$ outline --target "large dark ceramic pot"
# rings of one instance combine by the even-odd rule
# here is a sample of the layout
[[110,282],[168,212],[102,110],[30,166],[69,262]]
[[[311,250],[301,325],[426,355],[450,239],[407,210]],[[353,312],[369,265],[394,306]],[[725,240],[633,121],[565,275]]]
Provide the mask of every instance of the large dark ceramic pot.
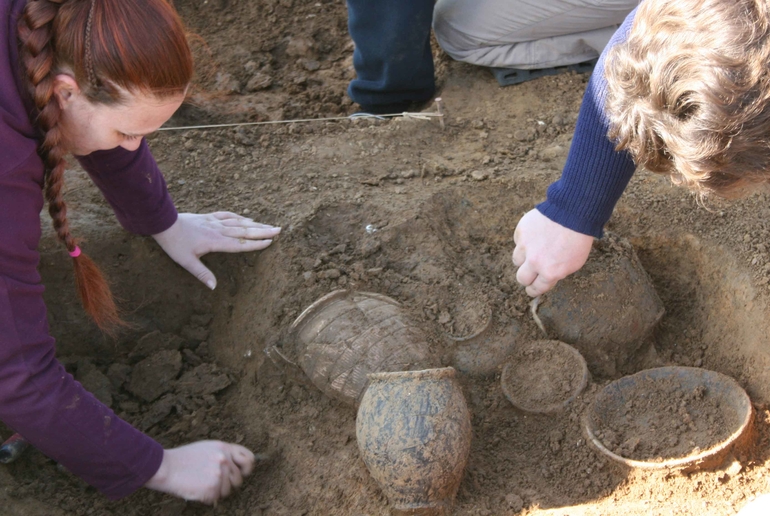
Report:
[[360,403],[356,423],[357,442],[366,466],[391,503],[394,515],[449,515],[470,452],[471,432],[470,413],[452,367],[425,370],[369,374],[370,383]]
[[601,376],[617,377],[619,372],[633,367],[629,363],[661,319],[665,311],[663,304],[632,246],[627,240],[607,232],[603,239],[595,241],[586,265],[578,272],[561,281],[550,291],[542,296],[537,312],[549,337],[573,346],[583,355],[591,372]]

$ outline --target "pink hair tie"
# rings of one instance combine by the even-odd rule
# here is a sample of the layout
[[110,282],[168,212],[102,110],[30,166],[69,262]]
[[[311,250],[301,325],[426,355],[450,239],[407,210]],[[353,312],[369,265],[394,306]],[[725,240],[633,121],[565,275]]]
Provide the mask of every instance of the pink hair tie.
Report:
[[72,258],[76,258],[81,255],[81,248],[80,250],[79,246],[76,246],[74,250],[69,252],[69,254]]

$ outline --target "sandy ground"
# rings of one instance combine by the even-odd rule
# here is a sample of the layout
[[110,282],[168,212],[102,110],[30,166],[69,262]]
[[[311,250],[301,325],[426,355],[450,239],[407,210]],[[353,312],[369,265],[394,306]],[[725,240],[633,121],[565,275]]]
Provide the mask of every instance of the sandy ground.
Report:
[[[561,74],[501,90],[486,70],[451,62],[437,50],[438,75],[447,114],[445,130],[434,120],[340,121],[157,133],[150,141],[180,211],[232,210],[283,228],[283,234],[263,253],[205,258],[220,280],[213,294],[169,260],[150,239],[129,235],[119,228],[97,191],[75,167],[70,173],[67,194],[74,230],[87,239],[86,248],[107,270],[135,328],[112,341],[98,334],[71,300],[71,275],[66,255],[48,231],[41,246],[51,325],[67,368],[119,414],[168,446],[203,438],[234,440],[266,455],[241,491],[213,509],[144,491],[114,504],[37,452],[29,451],[19,462],[0,469],[4,514],[45,515],[328,515],[387,515],[388,503],[360,460],[355,437],[355,409],[327,397],[296,371],[275,366],[262,352],[270,344],[297,354],[282,333],[308,304],[339,287],[380,293],[396,299],[425,334],[441,365],[461,365],[464,347],[455,339],[494,317],[496,332],[481,355],[493,357],[487,374],[462,373],[459,379],[472,414],[473,436],[470,458],[455,504],[457,515],[730,515],[769,486],[768,288],[770,265],[767,196],[763,192],[738,202],[711,201],[705,207],[663,178],[639,171],[620,203],[608,227],[633,246],[667,312],[641,350],[615,372],[594,369],[585,392],[564,411],[548,415],[527,414],[514,408],[501,392],[499,364],[516,344],[543,338],[529,313],[529,300],[517,286],[510,258],[513,231],[519,218],[544,197],[546,187],[560,175],[587,77]],[[253,121],[343,115],[353,110],[343,91],[353,72],[343,2],[189,0],[176,3],[196,36],[201,74],[195,100],[172,121],[177,125],[199,122]],[[735,378],[749,393],[757,411],[749,442],[716,469],[687,473],[626,470],[607,459],[586,442],[580,419],[601,387],[618,377],[656,365],[687,365],[715,370]]]

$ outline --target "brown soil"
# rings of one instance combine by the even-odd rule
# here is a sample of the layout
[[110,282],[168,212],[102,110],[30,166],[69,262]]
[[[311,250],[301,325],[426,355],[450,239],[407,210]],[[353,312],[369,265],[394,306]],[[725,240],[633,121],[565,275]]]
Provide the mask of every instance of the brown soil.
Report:
[[514,405],[524,410],[537,413],[548,413],[563,409],[569,401],[579,394],[585,386],[587,378],[587,371],[585,363],[574,349],[558,341],[536,341],[519,346],[503,367],[501,379],[503,392]]
[[609,449],[618,455],[630,459],[655,462],[692,455],[716,446],[737,430],[735,424],[740,421],[725,420],[724,411],[731,407],[722,407],[718,398],[710,393],[705,385],[700,385],[690,390],[685,390],[679,381],[669,379],[641,378],[632,391],[626,393],[623,406],[618,406],[612,417],[596,422],[597,436]]
[[[111,397],[115,411],[169,447],[205,437],[236,441],[268,456],[239,492],[212,509],[144,490],[113,504],[32,449],[13,465],[0,468],[0,500],[4,514],[32,516],[85,515],[385,515],[389,506],[359,456],[355,440],[355,410],[329,398],[299,376],[289,375],[266,359],[262,350],[314,300],[340,287],[375,292],[395,298],[422,328],[446,365],[454,356],[445,334],[465,329],[439,320],[462,317],[456,301],[482,291],[495,319],[495,336],[514,335],[521,343],[541,338],[510,261],[513,231],[520,216],[543,198],[548,184],[557,178],[566,157],[586,77],[566,74],[500,89],[486,70],[453,63],[437,52],[438,72],[447,113],[447,129],[424,120],[340,121],[158,133],[150,141],[179,209],[189,211],[232,210],[284,228],[280,237],[263,253],[206,256],[220,283],[213,293],[170,261],[151,240],[128,235],[119,228],[96,188],[75,168],[69,174],[67,197],[74,231],[88,240],[83,245],[105,268],[137,329],[112,340],[101,336],[73,301],[69,259],[48,229],[42,242],[41,270],[59,355],[79,378]],[[641,171],[633,180],[608,226],[633,244],[667,311],[648,343],[631,359],[627,372],[664,364],[706,367],[736,378],[758,406],[754,446],[720,470],[681,475],[619,470],[585,442],[579,419],[600,387],[620,374],[598,377],[565,412],[548,416],[522,415],[503,397],[498,376],[459,375],[472,414],[473,436],[469,461],[456,501],[457,515],[639,515],[660,514],[731,515],[753,496],[769,490],[770,454],[770,356],[769,352],[770,210],[766,192],[729,204],[712,200],[706,208],[662,178]],[[199,37],[206,64],[200,83],[213,93],[183,111],[174,123],[292,118],[350,112],[343,90],[352,73],[344,3],[323,0],[176,0],[182,14]],[[163,350],[143,351],[146,340],[157,339]],[[154,385],[133,379],[138,378],[170,378]]]

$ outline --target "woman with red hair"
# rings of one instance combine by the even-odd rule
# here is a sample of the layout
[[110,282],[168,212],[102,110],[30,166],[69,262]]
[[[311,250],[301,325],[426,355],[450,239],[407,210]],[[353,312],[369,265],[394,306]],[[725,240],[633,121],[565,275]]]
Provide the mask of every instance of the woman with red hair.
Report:
[[70,230],[62,191],[67,153],[75,155],[113,208],[121,224],[131,232],[153,236],[170,257],[213,289],[216,278],[200,261],[200,256],[212,251],[237,252],[267,248],[280,230],[225,211],[208,215],[178,214],[143,136],[157,130],[182,103],[194,70],[182,23],[167,0],[0,0],[0,418],[38,449],[113,499],[124,497],[142,486],[210,504],[230,493],[252,469],[255,456],[243,446],[215,441],[203,441],[168,450],[118,417],[73,379],[55,358],[54,341],[49,334],[38,269],[41,208],[46,200],[56,233],[73,259],[79,292],[85,308],[99,326],[108,330],[121,323],[108,287],[95,264],[81,250]]

